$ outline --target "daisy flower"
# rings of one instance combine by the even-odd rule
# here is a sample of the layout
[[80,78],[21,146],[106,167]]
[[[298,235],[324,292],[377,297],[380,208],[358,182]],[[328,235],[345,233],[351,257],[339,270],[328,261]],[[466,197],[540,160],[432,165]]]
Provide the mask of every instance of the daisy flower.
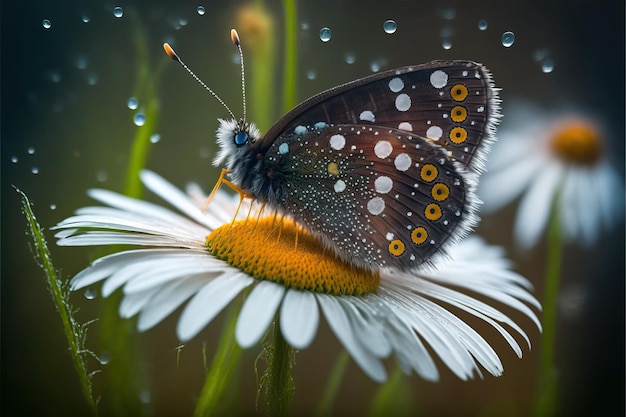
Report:
[[521,247],[530,247],[535,245],[546,227],[553,205],[565,240],[570,241],[576,240],[588,245],[595,243],[602,230],[612,228],[623,219],[624,201],[624,186],[620,176],[609,163],[603,141],[604,134],[594,121],[578,115],[548,117],[529,107],[524,106],[511,113],[518,115],[510,128],[501,130],[500,139],[494,148],[487,167],[488,171],[481,180],[479,194],[484,203],[483,209],[487,212],[497,210],[521,195],[514,227],[514,237]]
[[244,349],[260,342],[277,314],[281,333],[287,342],[296,349],[306,349],[313,341],[322,315],[341,343],[366,374],[376,381],[385,381],[386,373],[382,360],[393,355],[405,373],[416,372],[428,381],[440,378],[432,352],[458,377],[465,380],[481,374],[481,368],[498,377],[504,370],[495,349],[467,322],[484,321],[496,329],[518,356],[522,357],[522,349],[515,338],[522,338],[530,346],[528,335],[517,323],[497,308],[503,306],[518,310],[540,328],[535,311],[541,307],[531,293],[532,287],[529,281],[509,269],[510,265],[500,248],[488,246],[478,238],[468,238],[450,250],[451,259],[419,275],[409,275],[390,270],[363,271],[337,259],[314,238],[287,219],[250,214],[252,207],[242,207],[233,221],[239,199],[220,190],[206,212],[201,211],[205,197],[196,185],[184,193],[152,172],[144,171],[140,176],[145,186],[178,211],[104,190],[90,190],[89,195],[107,206],[82,208],[56,226],[58,242],[61,246],[126,245],[140,246],[100,258],[72,279],[72,290],[78,290],[102,281],[101,294],[106,297],[121,287],[124,295],[119,310],[123,318],[138,315],[138,327],[141,332],[156,325],[184,304],[176,329],[181,342],[193,338],[245,289],[250,289],[236,323],[236,340]]

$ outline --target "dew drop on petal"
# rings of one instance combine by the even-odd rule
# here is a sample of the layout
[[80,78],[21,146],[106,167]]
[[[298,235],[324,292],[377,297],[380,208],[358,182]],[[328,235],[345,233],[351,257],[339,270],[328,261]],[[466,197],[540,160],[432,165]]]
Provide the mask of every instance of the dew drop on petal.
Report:
[[204,15],[206,11],[204,6],[200,5],[197,7],[197,11],[198,15],[202,16]]
[[396,32],[397,28],[397,25],[395,21],[390,19],[384,22],[383,27],[384,31],[388,34],[392,34]]
[[485,20],[481,20],[478,22],[478,26],[479,30],[483,31],[487,29],[488,27],[488,22]]
[[136,126],[142,126],[144,125],[146,120],[145,115],[141,112],[137,113],[136,113],[133,118],[133,121]]
[[96,290],[95,290],[91,288],[87,288],[84,293],[84,297],[89,300],[94,300],[97,294]]
[[36,174],[35,175],[39,173],[39,168],[37,167],[32,167],[31,170],[32,174]]
[[325,27],[320,30],[320,39],[322,42],[326,42],[330,41],[331,37],[331,29],[327,27]]
[[45,29],[47,29],[51,28],[51,23],[49,19],[43,19],[42,24]]
[[515,40],[515,35],[512,31],[508,31],[503,33],[502,38],[502,45],[506,47],[511,47],[513,44]]
[[312,80],[316,79],[317,75],[316,71],[314,70],[308,70],[306,76],[307,74],[307,79]]
[[113,13],[115,17],[120,18],[123,16],[123,8],[118,6],[114,8]]
[[138,105],[138,100],[134,97],[130,97],[127,101],[127,107],[132,110],[133,110],[137,109]]
[[154,144],[159,142],[161,138],[161,135],[157,133],[155,133],[150,136],[150,142]]
[[551,73],[554,69],[554,62],[551,58],[547,58],[545,59],[544,59],[541,66],[543,74],[544,73]]

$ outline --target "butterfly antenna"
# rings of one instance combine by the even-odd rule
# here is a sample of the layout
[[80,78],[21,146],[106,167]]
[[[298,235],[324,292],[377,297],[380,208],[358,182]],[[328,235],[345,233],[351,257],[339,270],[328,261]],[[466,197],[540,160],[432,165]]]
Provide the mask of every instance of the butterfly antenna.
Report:
[[[236,119],[235,115],[219,96],[211,89],[197,76],[195,74],[180,58],[173,49],[168,43],[164,43],[163,47],[167,55],[171,58],[179,63],[196,81],[217,99],[219,103],[223,105],[233,119]],[[244,114],[245,116],[245,109]]]
[[231,39],[232,41],[238,49],[240,58],[241,70],[241,82],[242,86],[243,106],[243,119],[245,123],[246,117],[246,108],[245,85],[245,80],[244,65],[243,54],[242,49],[240,45],[240,39],[236,30],[231,28]]

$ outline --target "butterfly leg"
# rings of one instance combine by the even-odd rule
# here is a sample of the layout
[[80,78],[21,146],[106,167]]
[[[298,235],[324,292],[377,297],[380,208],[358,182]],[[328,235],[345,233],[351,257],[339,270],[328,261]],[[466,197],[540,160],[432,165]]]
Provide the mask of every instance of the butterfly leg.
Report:
[[214,198],[221,185],[224,184],[232,189],[238,193],[240,197],[240,206],[244,198],[249,198],[254,199],[254,196],[253,196],[242,189],[224,177],[232,171],[230,170],[222,169],[220,176],[217,181],[212,191],[204,205],[202,211],[205,213],[208,207]]

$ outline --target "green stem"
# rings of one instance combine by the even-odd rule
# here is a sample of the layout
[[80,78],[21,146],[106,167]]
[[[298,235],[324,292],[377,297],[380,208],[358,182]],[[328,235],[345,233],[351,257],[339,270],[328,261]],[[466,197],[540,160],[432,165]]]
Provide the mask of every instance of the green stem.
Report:
[[315,413],[315,417],[320,417],[331,416],[333,406],[350,358],[348,352],[343,348],[335,362],[331,375],[328,381],[319,405]]
[[408,385],[405,380],[404,374],[398,366],[394,372],[386,383],[381,385],[370,407],[368,417],[379,417],[392,415],[395,416],[410,416],[410,395]]
[[193,415],[195,417],[205,417],[217,415],[218,411],[224,411],[224,395],[232,384],[236,371],[238,370],[243,351],[235,341],[235,330],[237,320],[241,306],[233,310],[227,320],[218,345],[218,349],[214,357],[206,376],[205,382],[196,405]]
[[273,344],[266,349],[268,367],[263,377],[263,381],[266,385],[268,412],[271,417],[280,417],[287,416],[290,401],[293,395],[294,389],[294,385],[291,373],[294,363],[294,359],[295,353],[293,349],[285,340],[280,329],[278,315],[274,323],[273,336]]
[[553,203],[548,232],[548,255],[546,271],[546,283],[542,317],[543,335],[540,356],[540,366],[536,397],[534,407],[534,416],[539,417],[555,416],[557,405],[558,383],[554,361],[557,320],[557,298],[559,290],[559,282],[562,258],[561,232],[557,212],[557,195]]
[[33,242],[36,260],[45,273],[49,290],[58,313],[60,317],[68,344],[71,358],[79,379],[83,395],[91,410],[93,416],[98,416],[98,410],[93,395],[91,380],[84,358],[86,350],[85,345],[85,326],[77,323],[72,314],[73,309],[69,301],[69,286],[60,280],[51,258],[45,238],[33,212],[29,201],[26,195],[18,190],[22,198],[22,210],[28,222],[28,226]]
[[297,17],[297,4],[296,0],[283,0],[285,41],[284,48],[284,65],[283,88],[282,109],[284,114],[293,108],[297,103],[297,85],[296,81],[297,71],[297,30],[298,26]]

